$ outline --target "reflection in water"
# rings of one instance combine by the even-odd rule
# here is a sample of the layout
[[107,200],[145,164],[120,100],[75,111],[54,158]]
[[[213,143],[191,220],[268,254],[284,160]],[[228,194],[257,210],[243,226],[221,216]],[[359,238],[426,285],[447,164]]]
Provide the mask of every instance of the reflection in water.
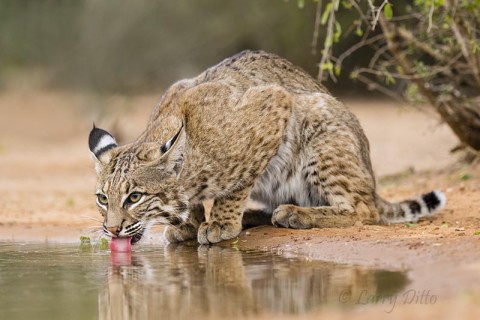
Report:
[[[378,271],[341,265],[296,259],[289,259],[276,255],[258,252],[241,252],[233,249],[214,247],[190,247],[183,245],[170,245],[162,249],[164,254],[152,251],[112,255],[107,284],[101,290],[99,298],[100,319],[190,319],[194,314],[196,319],[210,317],[241,317],[263,313],[284,314],[304,314],[324,304],[354,304],[362,294],[379,296],[393,294],[404,287],[407,282],[405,275],[397,272]],[[338,301],[345,292],[351,297],[347,301]]]
[[[325,305],[353,305],[361,294],[382,296],[396,293],[406,285],[407,279],[403,273],[371,270],[363,268],[297,259],[290,259],[269,253],[255,252],[241,252],[231,248],[184,246],[144,247],[130,254],[111,254],[94,250],[80,251],[77,246],[38,244],[34,245],[0,244],[0,307],[2,319],[172,319],[229,318],[267,314],[305,314]],[[346,304],[338,300],[346,292],[352,296]]]

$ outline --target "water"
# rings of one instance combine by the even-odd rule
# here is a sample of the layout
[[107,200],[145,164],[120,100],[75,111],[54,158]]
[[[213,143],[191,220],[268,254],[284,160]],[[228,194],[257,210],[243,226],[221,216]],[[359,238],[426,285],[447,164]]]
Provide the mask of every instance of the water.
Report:
[[256,315],[307,314],[325,306],[351,307],[364,294],[379,296],[391,295],[403,289],[409,281],[403,273],[368,269],[301,259],[291,259],[270,253],[258,252],[242,252],[232,248],[184,246],[144,247],[135,252],[114,254],[96,249],[81,250],[76,245],[0,243],[0,319],[184,319],[252,317]]

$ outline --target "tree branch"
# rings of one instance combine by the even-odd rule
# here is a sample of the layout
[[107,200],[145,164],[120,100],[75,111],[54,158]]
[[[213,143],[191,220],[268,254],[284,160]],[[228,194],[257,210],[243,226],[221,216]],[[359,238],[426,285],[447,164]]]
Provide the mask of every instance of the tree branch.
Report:
[[[324,49],[323,49],[321,61],[320,60],[319,67],[318,79],[321,83],[324,79],[324,66],[326,62],[330,60],[332,44],[327,45],[327,41],[332,41],[333,37],[334,24],[335,20],[335,11],[333,7],[332,7],[330,11],[329,16],[327,28],[327,33],[326,35]],[[334,81],[336,80],[335,76],[330,71],[330,75]]]
[[379,7],[375,7],[373,4],[372,0],[368,0],[368,2],[370,6],[371,7],[373,20],[371,24],[371,29],[374,30],[377,24],[379,19],[382,12],[383,7],[389,2],[388,0],[384,0],[380,6]]
[[314,30],[313,35],[311,47],[312,47],[312,53],[314,56],[317,52],[317,49],[319,33],[321,18],[322,1],[320,0],[319,0],[317,4],[315,16]]
[[381,85],[377,82],[370,79],[358,73],[357,78],[358,80],[366,84],[369,90],[377,90],[399,102],[405,103],[404,102],[404,100],[400,95],[393,91]]
[[352,46],[341,54],[338,58],[337,63],[337,65],[341,65],[344,59],[351,55],[352,53],[361,48],[367,45],[370,45],[378,41],[383,39],[383,34],[379,34],[363,41],[361,41]]
[[[463,54],[467,62],[472,69],[472,74],[476,81],[478,86],[480,86],[480,73],[478,63],[475,56],[471,54],[471,47],[469,43],[464,39],[464,35],[468,34],[466,30],[459,26],[455,13],[453,13],[453,18],[450,26],[458,43]],[[452,0],[448,0],[446,3],[452,10],[456,12],[456,6],[452,2]]]
[[426,43],[419,40],[409,31],[402,27],[401,27],[397,29],[398,33],[398,35],[404,39],[406,41],[412,44],[418,48],[431,56],[437,60],[437,61],[444,62],[449,61],[445,58],[447,55],[442,53],[426,44]]

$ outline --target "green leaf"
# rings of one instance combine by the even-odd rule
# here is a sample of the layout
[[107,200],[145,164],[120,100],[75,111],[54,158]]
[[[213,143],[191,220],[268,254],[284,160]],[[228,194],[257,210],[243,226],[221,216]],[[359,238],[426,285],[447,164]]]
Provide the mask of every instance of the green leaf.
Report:
[[336,65],[334,70],[334,74],[337,76],[339,76],[341,73],[341,67],[340,65]]
[[472,49],[472,53],[475,54],[479,51],[480,47],[477,41],[473,39],[471,41],[470,39],[470,44]]
[[337,21],[335,21],[335,32],[333,36],[333,42],[338,42],[342,33],[342,29],[340,23]]
[[322,13],[321,21],[321,25],[325,25],[328,19],[329,14],[332,8],[332,4],[330,3],[328,3],[325,8],[323,15]]
[[473,175],[469,173],[465,173],[460,176],[460,180],[467,181],[465,180],[469,180],[473,178]]
[[338,11],[340,3],[340,0],[334,0],[332,1],[334,8],[333,6],[334,11]]
[[305,5],[305,1],[303,0],[297,0],[297,4],[300,9],[303,9]]
[[476,231],[475,230],[474,235],[480,235],[480,231]]
[[356,29],[355,33],[360,37],[363,36],[363,32],[364,33],[360,26],[359,25]]
[[332,71],[333,69],[333,63],[329,61],[329,62],[324,63],[321,67],[323,69],[321,70],[325,70]]
[[387,71],[385,71],[385,83],[388,85],[396,84],[394,83],[396,82],[394,77]]
[[390,3],[386,3],[388,4],[385,4],[384,9],[384,13],[385,17],[387,20],[391,20],[393,16],[393,12],[392,7]]
[[349,1],[343,0],[341,3],[343,7],[344,8],[348,10],[350,10],[353,6]]

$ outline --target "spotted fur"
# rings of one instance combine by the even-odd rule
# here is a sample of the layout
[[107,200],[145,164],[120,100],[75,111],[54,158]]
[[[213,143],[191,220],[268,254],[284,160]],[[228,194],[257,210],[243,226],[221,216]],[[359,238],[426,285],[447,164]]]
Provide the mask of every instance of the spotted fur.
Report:
[[[248,218],[248,225],[255,224],[249,215],[262,217],[265,213],[274,225],[288,228],[337,227],[351,226],[358,221],[368,224],[413,221],[437,211],[445,204],[445,196],[438,190],[414,199],[392,204],[380,198],[375,191],[375,180],[370,162],[368,142],[356,117],[344,106],[329,94],[327,90],[307,74],[284,59],[268,53],[245,51],[222,62],[194,78],[179,81],[167,90],[152,113],[146,129],[135,142],[124,146],[117,146],[113,137],[104,130],[93,128],[89,142],[98,173],[97,192],[108,199],[108,206],[98,204],[105,219],[105,230],[110,235],[124,236],[141,235],[148,225],[158,223],[170,225],[165,234],[169,241],[176,242],[196,238],[203,244],[214,243],[236,237],[242,229],[242,217]],[[134,206],[126,206],[125,201],[132,192],[142,193],[142,199]],[[206,199],[214,202],[209,221],[205,221],[203,204]],[[249,198],[265,205],[262,210],[247,210],[246,203]]]

